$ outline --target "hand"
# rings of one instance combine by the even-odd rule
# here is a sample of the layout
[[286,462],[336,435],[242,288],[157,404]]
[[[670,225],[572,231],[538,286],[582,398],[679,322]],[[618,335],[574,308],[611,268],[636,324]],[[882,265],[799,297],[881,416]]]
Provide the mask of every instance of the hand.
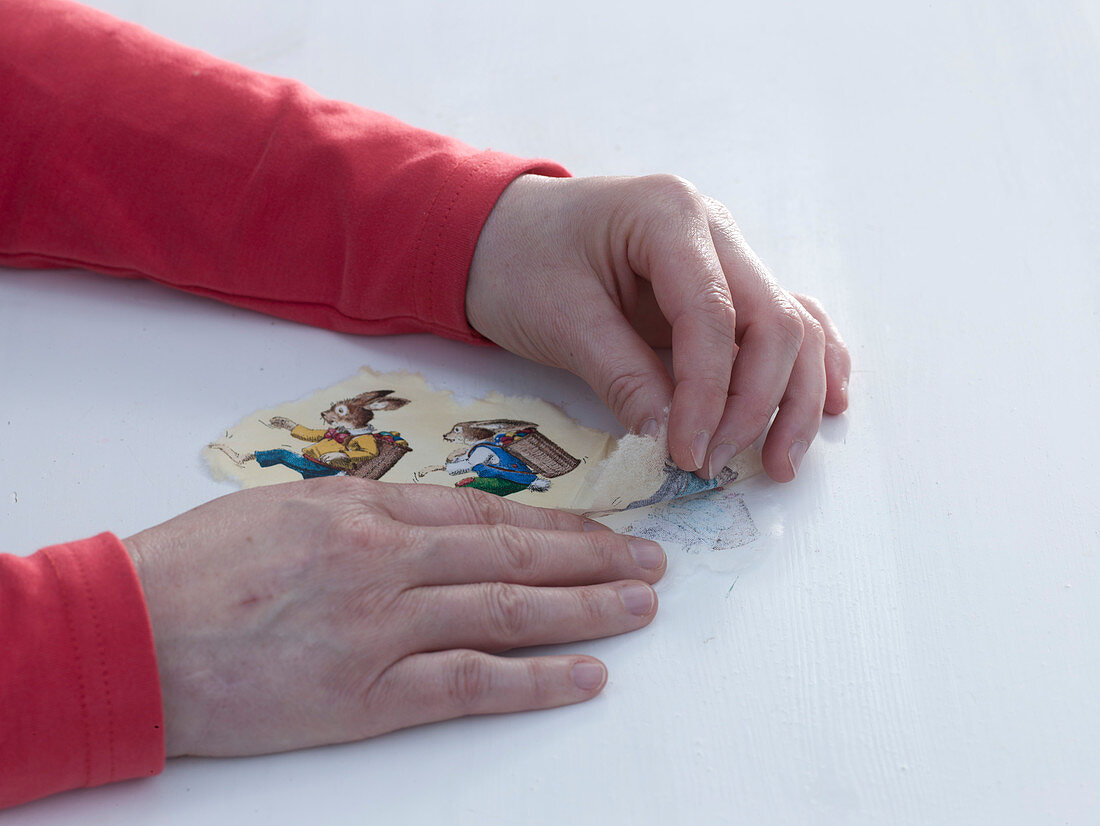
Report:
[[651,584],[665,572],[665,557],[657,544],[617,534],[580,516],[517,504],[482,492],[341,478],[329,478],[252,489],[228,495],[125,540],[145,592],[157,648],[169,756],[257,754],[364,738],[403,727],[460,716],[553,707],[587,700],[601,691],[607,673],[600,661],[579,654],[506,659],[486,652],[610,636],[646,626],[657,609]]
[[[677,466],[713,478],[733,456],[762,434],[778,407],[763,447],[764,470],[776,481],[789,481],[818,430],[823,411],[836,415],[847,409],[850,362],[848,351],[832,321],[814,299],[784,291],[746,244],[728,209],[676,177],[557,179],[528,175],[519,177],[502,194],[481,233],[470,270],[466,311],[471,325],[488,338],[521,356],[573,371],[587,381],[630,430],[655,435],[668,407],[669,450]],[[652,348],[672,346],[675,383]]]
[[276,416],[269,419],[268,426],[278,429],[292,430],[296,427],[296,423],[286,417]]

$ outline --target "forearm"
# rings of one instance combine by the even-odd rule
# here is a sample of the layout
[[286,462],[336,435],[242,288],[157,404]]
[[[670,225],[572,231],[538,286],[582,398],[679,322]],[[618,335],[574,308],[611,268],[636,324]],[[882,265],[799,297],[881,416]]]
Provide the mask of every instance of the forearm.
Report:
[[170,42],[141,28],[64,0],[0,0],[0,94],[6,113],[0,121],[0,265],[20,267],[82,267],[114,275],[144,277],[241,306],[337,330],[362,333],[426,331],[473,340],[464,309],[466,277],[480,230],[504,186],[521,173],[566,174],[558,165],[481,151],[347,103],[323,99],[297,82],[264,75]]

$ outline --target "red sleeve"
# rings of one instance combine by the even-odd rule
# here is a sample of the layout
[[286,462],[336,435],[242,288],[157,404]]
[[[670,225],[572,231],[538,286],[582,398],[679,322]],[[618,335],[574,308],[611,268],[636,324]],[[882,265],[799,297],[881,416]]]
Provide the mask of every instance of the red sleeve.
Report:
[[192,292],[274,315],[347,332],[385,334],[424,331],[471,341],[481,338],[467,325],[464,307],[466,278],[480,229],[503,189],[519,174],[567,175],[559,165],[476,149],[351,104],[323,99],[297,82],[263,75],[168,41],[140,27],[65,0],[0,0],[0,267],[82,267],[113,275],[146,277]]
[[[522,172],[566,176],[561,166],[473,148],[346,103],[325,100],[294,81],[265,76],[160,38],[146,30],[65,0],[0,0],[0,267],[81,267],[117,276],[144,277],[254,310],[342,331],[382,334],[425,331],[472,341],[479,338],[465,321],[464,298],[467,272],[481,227],[505,186]],[[0,806],[8,806],[56,791],[157,773],[164,759],[160,695],[151,632],[137,576],[121,543],[108,535],[44,550],[29,558],[0,557]]]
[[156,774],[165,764],[161,697],[152,634],[139,581],[127,551],[115,536],[105,533],[90,539],[44,549],[30,557],[0,556],[0,809],[59,791]]

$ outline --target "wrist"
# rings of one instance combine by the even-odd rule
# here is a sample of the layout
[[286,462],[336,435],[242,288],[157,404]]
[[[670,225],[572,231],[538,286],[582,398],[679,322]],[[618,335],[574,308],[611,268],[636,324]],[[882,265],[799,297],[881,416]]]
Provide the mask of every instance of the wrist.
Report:
[[482,335],[498,344],[508,347],[500,306],[503,302],[521,300],[511,294],[517,283],[515,276],[526,273],[539,266],[540,252],[547,246],[541,242],[556,217],[551,195],[554,190],[569,180],[525,173],[513,180],[500,195],[480,233],[470,267],[466,291],[466,314],[469,325]]
[[164,719],[165,751],[166,757],[175,757],[189,753],[188,740],[188,718],[194,716],[186,711],[190,706],[178,688],[180,681],[177,677],[181,670],[185,670],[177,643],[178,629],[187,628],[187,618],[182,615],[176,596],[181,595],[182,583],[173,581],[165,575],[167,557],[173,550],[166,546],[162,525],[129,537],[122,541],[135,569],[144,597],[153,638]]

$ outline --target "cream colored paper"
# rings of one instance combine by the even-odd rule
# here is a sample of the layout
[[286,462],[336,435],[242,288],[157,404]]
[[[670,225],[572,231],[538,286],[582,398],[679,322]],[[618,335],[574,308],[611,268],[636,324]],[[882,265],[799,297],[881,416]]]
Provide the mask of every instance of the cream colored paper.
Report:
[[[431,388],[421,375],[402,372],[378,374],[364,367],[356,376],[309,397],[248,415],[203,451],[214,477],[231,479],[246,487],[331,475],[349,475],[386,481],[471,487],[485,490],[527,504],[586,512],[609,512],[694,493],[718,486],[676,469],[667,459],[667,440],[627,436],[617,444],[612,435],[580,425],[554,406],[540,399],[508,397],[495,393],[473,403],[459,404],[451,393]],[[723,483],[747,477],[759,469],[758,457],[741,455],[718,479]]]

